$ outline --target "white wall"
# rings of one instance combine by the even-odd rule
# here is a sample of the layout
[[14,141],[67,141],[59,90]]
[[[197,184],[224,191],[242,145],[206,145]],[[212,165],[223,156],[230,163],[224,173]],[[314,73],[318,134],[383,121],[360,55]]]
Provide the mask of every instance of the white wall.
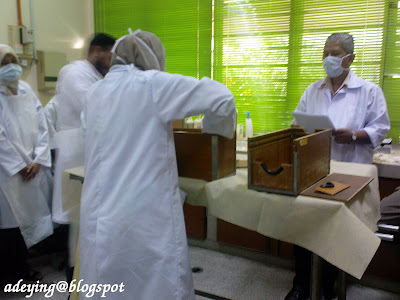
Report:
[[[37,49],[39,50],[62,53],[66,55],[67,62],[78,59],[84,58],[86,54],[83,53],[83,49],[74,49],[74,44],[81,39],[86,40],[94,31],[93,4],[93,0],[21,0],[22,20],[23,25],[27,27],[31,26],[30,13],[30,2],[33,2],[35,32]],[[0,0],[0,43],[5,44],[9,44],[8,35],[8,25],[18,25],[17,12],[17,0]],[[27,81],[36,92],[37,90],[36,63],[33,63],[30,69],[24,71],[22,79]],[[54,93],[46,93],[42,92],[38,95],[44,105]]]

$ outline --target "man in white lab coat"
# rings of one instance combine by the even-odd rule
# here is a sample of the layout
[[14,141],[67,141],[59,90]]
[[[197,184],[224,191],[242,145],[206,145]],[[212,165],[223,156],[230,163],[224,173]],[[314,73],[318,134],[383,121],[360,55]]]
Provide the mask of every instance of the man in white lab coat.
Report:
[[[76,247],[77,235],[78,229],[76,225],[78,223],[79,211],[78,207],[66,210],[63,209],[61,179],[63,170],[83,165],[84,161],[84,141],[81,130],[81,123],[80,116],[83,108],[83,104],[86,93],[92,84],[103,78],[111,66],[111,49],[116,40],[111,36],[103,33],[99,33],[94,36],[90,43],[87,59],[73,62],[63,67],[59,73],[56,88],[57,93],[45,109],[47,119],[50,130],[55,135],[51,135],[51,143],[56,150],[53,194],[52,217],[54,222],[60,224],[70,224],[69,228],[69,250],[71,251],[69,257],[69,265],[73,266],[75,259],[74,255]],[[69,282],[72,278],[72,268],[67,268],[67,278]]]
[[[386,102],[381,88],[375,84],[360,78],[349,69],[355,57],[353,37],[346,33],[336,33],[329,36],[325,44],[323,56],[323,64],[327,77],[311,84],[303,94],[297,107],[296,111],[329,116],[336,129],[332,132],[334,137],[331,148],[331,156],[333,160],[368,164],[372,163],[373,149],[380,144],[387,134],[390,128],[390,122],[388,116]],[[296,274],[293,284],[293,288],[287,296],[285,300],[300,299],[305,299],[309,298],[310,268],[311,255],[308,250],[295,246]],[[333,288],[338,269],[326,262],[323,269],[322,290],[324,299],[331,299],[334,295]]]
[[0,182],[0,283],[9,282],[22,278],[36,281],[43,277],[41,273],[31,270],[27,263],[27,249],[41,241],[53,233],[53,228],[50,211],[50,203],[52,188],[52,177],[50,171],[50,152],[46,120],[41,104],[29,85],[19,79],[22,73],[18,58],[11,47],[4,45],[0,45]]
[[[76,136],[79,136],[79,130],[75,130],[81,128],[81,122],[80,118],[86,93],[92,84],[103,78],[111,66],[111,49],[115,42],[114,38],[106,34],[101,33],[96,35],[91,41],[87,59],[73,62],[63,67],[59,73],[56,88],[57,94],[46,107],[46,112],[50,127],[54,128],[56,133],[54,137],[55,145],[56,149],[64,150],[62,146],[66,146],[71,147],[71,139],[73,144],[76,144]],[[67,212],[62,211],[61,195],[59,187],[60,180],[56,175],[55,182],[56,187],[54,192],[53,215],[53,221],[57,223],[69,223],[69,217]],[[81,163],[75,163],[76,166],[82,165],[84,157],[80,157]],[[62,162],[63,167],[70,168],[75,166],[64,166],[67,162]],[[75,153],[67,153],[68,156],[72,155],[76,157]],[[64,168],[56,168],[62,172]],[[58,158],[56,164],[61,164]]]
[[[163,72],[165,68],[165,51],[160,40],[152,32],[136,31],[118,40],[115,45],[112,61],[113,65],[105,79],[93,85],[87,95],[84,111],[86,125],[85,180],[82,193],[80,239],[80,277],[88,284],[98,284],[125,285],[122,292],[107,293],[107,299],[138,299],[188,300],[195,298],[187,245],[181,196],[179,188],[173,133],[171,121],[204,113],[203,131],[233,138],[236,121],[236,111],[233,95],[225,85],[207,78],[201,79]],[[96,293],[93,299],[100,299],[101,293]],[[85,299],[85,293],[81,293],[81,299]]]
[[386,102],[381,88],[375,84],[359,77],[349,68],[355,57],[353,52],[354,48],[353,39],[348,33],[338,33],[330,36],[325,45],[323,57],[323,64],[327,77],[311,84],[305,91],[298,104],[296,111],[329,116],[336,129],[333,133],[334,137],[331,149],[331,156],[332,160],[360,163],[372,163],[373,150],[386,136],[390,128],[390,122],[388,116]]

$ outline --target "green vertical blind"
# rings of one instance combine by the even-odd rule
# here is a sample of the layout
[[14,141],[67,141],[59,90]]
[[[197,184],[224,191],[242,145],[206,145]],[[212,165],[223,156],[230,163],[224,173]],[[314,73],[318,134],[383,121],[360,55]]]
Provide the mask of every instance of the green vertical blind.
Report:
[[162,40],[167,52],[167,71],[197,77],[210,76],[228,86],[234,94],[239,114],[238,123],[245,124],[245,112],[250,111],[255,133],[264,133],[289,126],[292,119],[291,112],[295,109],[302,94],[308,85],[326,76],[322,67],[322,57],[325,40],[331,34],[337,32],[347,32],[354,36],[356,58],[352,66],[353,71],[359,76],[380,85],[385,93],[392,127],[389,135],[397,141],[400,131],[400,30],[398,0],[356,0],[340,2],[329,0],[152,0],[94,0],[96,30],[112,34],[117,37],[126,34],[128,28],[152,31]]
[[214,79],[225,83],[231,90],[235,96],[236,105],[239,113],[238,122],[244,124],[245,112],[250,111],[253,123],[254,133],[266,132],[280,128],[287,110],[286,105],[289,46],[290,14],[291,0],[253,0],[241,1],[236,0],[224,1],[216,0],[214,9],[215,23],[214,29],[215,47],[213,70]]
[[383,91],[387,101],[389,115],[391,122],[391,129],[389,134],[395,142],[399,142],[400,130],[400,10],[398,1],[390,1],[388,8],[388,23],[386,37],[385,60],[383,82]]
[[293,110],[302,94],[309,84],[326,76],[322,66],[322,58],[324,45],[328,36],[336,32],[347,32],[353,36],[355,44],[354,52],[356,56],[351,68],[358,76],[381,85],[382,75],[382,61],[383,33],[385,17],[385,0],[365,1],[347,1],[340,3],[331,0],[325,1],[305,0],[303,1],[294,1],[293,14],[293,19],[299,19],[293,23],[298,25],[290,29],[294,31],[290,46],[294,48],[292,62],[289,67],[292,71],[291,85],[287,88],[291,90],[288,109]]
[[128,28],[150,31],[156,34],[161,40],[166,50],[166,67],[168,72],[181,74],[200,78],[204,76],[210,76],[211,68],[211,36],[212,12],[211,0],[94,0],[95,24],[95,32],[105,32],[113,35],[117,38],[128,33]]
[[337,32],[348,32],[354,36],[356,59],[352,66],[355,73],[365,79],[381,84],[383,65],[383,40],[385,20],[385,0],[367,1],[349,1],[338,4],[337,1],[308,0],[296,1],[273,0],[269,1],[251,0],[215,0],[215,35],[214,78],[226,84],[234,92],[239,114],[239,123],[244,123],[245,111],[251,111],[255,133],[261,133],[288,127],[292,119],[291,112],[295,109],[302,94],[309,84],[326,76],[322,67],[322,57],[325,40],[331,34]]

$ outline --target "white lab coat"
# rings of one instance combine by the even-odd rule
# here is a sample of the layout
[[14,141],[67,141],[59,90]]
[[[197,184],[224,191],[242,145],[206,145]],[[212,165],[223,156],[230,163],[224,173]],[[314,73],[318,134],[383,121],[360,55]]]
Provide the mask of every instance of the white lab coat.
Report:
[[54,102],[56,102],[56,97],[53,97],[47,104],[44,108],[44,114],[45,114],[48,131],[49,139],[49,145],[50,149],[55,149],[56,147],[54,140],[54,138],[56,134],[56,123],[57,117]]
[[103,78],[103,77],[96,69],[93,65],[86,60],[82,60],[78,61],[75,61],[63,67],[59,73],[56,88],[57,94],[53,100],[54,108],[56,112],[55,130],[58,132],[63,130],[80,128],[81,126],[80,115],[82,111],[84,103],[85,95],[92,84]]
[[81,125],[80,117],[83,107],[84,100],[86,93],[92,84],[104,77],[86,60],[81,61],[75,61],[61,69],[56,86],[57,94],[48,104],[45,109],[47,120],[50,128],[54,128],[55,133],[50,139],[56,150],[52,214],[54,222],[62,224],[68,224],[76,220],[76,214],[79,212],[77,207],[64,211],[62,201],[62,187],[61,180],[64,170],[82,165],[84,162],[84,140],[80,129]]
[[[50,154],[46,121],[41,104],[27,83],[19,80],[18,94],[14,96],[8,96],[0,90],[0,228],[14,228],[19,227],[22,235],[28,248],[52,234],[53,230],[50,211],[50,202],[52,190],[52,179],[50,171]],[[17,173],[25,167],[29,166],[33,161],[41,165],[39,173],[31,180],[23,183],[21,175]]]
[[[198,79],[156,71],[140,71],[132,65],[127,66],[117,65],[112,67],[104,80],[93,85],[87,95],[84,112],[86,125],[85,176],[81,205],[80,252],[80,277],[86,283],[103,283],[116,284],[125,283],[124,293],[107,293],[107,299],[127,299],[132,300],[167,299],[194,299],[194,290],[188,253],[182,205],[179,186],[172,126],[171,121],[204,113],[203,132],[214,133],[232,138],[236,121],[236,112],[232,93],[222,84],[208,78]],[[92,299],[101,299],[98,294]],[[85,298],[81,292],[81,300]]]
[[350,71],[350,79],[348,87],[344,87],[333,97],[328,87],[321,88],[323,79],[313,83],[306,89],[299,102],[296,111],[318,114],[328,115],[336,129],[343,128],[355,131],[364,130],[368,135],[372,144],[337,144],[332,138],[331,149],[331,159],[339,161],[361,163],[372,163],[373,149],[380,144],[387,134],[390,128],[390,123],[387,111],[386,101],[380,87],[375,84],[358,77],[354,72]]

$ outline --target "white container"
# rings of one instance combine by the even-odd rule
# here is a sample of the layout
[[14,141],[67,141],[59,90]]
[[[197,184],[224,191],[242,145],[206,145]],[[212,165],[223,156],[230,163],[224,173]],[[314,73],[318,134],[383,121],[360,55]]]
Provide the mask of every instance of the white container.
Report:
[[193,117],[188,117],[188,118],[186,122],[186,127],[189,128],[194,128],[194,122],[192,118]]
[[201,115],[198,115],[198,116],[194,122],[194,128],[201,129],[202,127],[202,120]]
[[244,128],[243,124],[237,124],[236,135],[237,133],[237,139],[243,139],[244,137]]
[[253,137],[253,126],[252,121],[250,117],[250,112],[245,112],[247,113],[246,122],[245,135],[246,139],[250,137]]

